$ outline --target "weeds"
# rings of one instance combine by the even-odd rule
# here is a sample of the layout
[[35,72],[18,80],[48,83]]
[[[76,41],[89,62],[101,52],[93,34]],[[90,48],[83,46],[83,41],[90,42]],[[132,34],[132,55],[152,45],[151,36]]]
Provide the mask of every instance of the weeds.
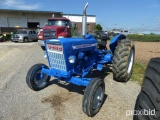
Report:
[[134,81],[138,82],[141,86],[143,79],[145,72],[145,71],[147,64],[140,64],[142,63],[135,62],[134,66],[133,67],[133,73],[131,77],[131,80]]

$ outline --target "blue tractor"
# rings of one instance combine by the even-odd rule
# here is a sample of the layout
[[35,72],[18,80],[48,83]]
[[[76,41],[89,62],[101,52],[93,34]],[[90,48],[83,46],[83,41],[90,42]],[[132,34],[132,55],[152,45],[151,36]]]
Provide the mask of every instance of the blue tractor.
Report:
[[86,87],[84,93],[82,104],[82,109],[88,116],[93,117],[100,109],[102,105],[104,97],[105,91],[105,86],[104,81],[100,78],[91,78],[85,77],[93,70],[102,71],[103,67],[108,64],[112,64],[113,77],[115,81],[122,82],[126,82],[130,79],[132,72],[134,60],[135,52],[135,48],[133,42],[128,39],[123,35],[118,35],[113,38],[110,43],[110,50],[105,49],[99,49],[99,43],[94,36],[86,33],[86,9],[88,4],[86,4],[84,11],[82,30],[82,38],[66,38],[52,39],[46,40],[45,44],[47,57],[48,61],[48,66],[44,64],[36,64],[31,67],[28,72],[26,78],[27,85],[33,90],[37,91],[42,89],[46,87],[49,83],[50,78],[51,76],[59,80],[74,84],[80,86]]

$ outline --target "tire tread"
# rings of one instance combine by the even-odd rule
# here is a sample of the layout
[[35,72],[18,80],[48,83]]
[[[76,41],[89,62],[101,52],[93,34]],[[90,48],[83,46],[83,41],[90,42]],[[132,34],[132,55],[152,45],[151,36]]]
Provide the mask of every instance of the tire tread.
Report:
[[[45,64],[39,63],[40,64],[36,64],[31,67],[28,72],[26,78],[26,82],[29,88],[30,88],[35,91],[37,91],[43,89],[43,88],[34,87],[31,82],[32,81],[32,77],[34,73],[33,72],[36,68],[40,66],[45,66],[43,67],[48,68]],[[48,83],[50,79],[50,76],[48,76],[46,82]],[[46,84],[45,88],[47,86]]]
[[[159,73],[160,67],[160,58],[151,58],[149,62],[147,67],[146,70],[143,81],[142,86],[142,88],[138,96],[136,101],[135,110],[140,110],[145,109],[156,110],[156,117],[154,116],[148,115],[148,120],[160,120],[160,102],[157,101],[157,97],[159,97],[160,95],[160,71]],[[146,116],[142,115],[143,116],[136,116],[135,114],[134,119],[135,120],[145,120]]]
[[[120,40],[119,39],[118,44],[116,47],[113,58],[113,66],[112,68],[114,81],[115,80],[119,82],[125,82],[129,80],[132,73],[132,69],[131,71],[131,73],[129,76],[127,72],[127,68],[128,64],[127,66],[128,59],[131,49],[133,49],[134,50],[133,52],[135,53],[134,46],[134,44],[128,39],[122,39],[124,40]],[[132,67],[133,69],[133,66]]]
[[[104,82],[102,79],[98,78],[93,78],[95,79],[91,80],[89,84],[85,90],[84,97],[83,95],[82,108],[84,113],[91,117],[92,117],[96,114],[98,114],[96,113],[100,110],[96,111],[94,111],[90,110],[91,106],[91,103],[89,102],[93,101],[91,99],[93,95],[94,91],[95,92],[97,85],[102,84],[104,89],[103,88],[103,93],[105,91],[105,87]],[[100,107],[101,109],[101,106]]]

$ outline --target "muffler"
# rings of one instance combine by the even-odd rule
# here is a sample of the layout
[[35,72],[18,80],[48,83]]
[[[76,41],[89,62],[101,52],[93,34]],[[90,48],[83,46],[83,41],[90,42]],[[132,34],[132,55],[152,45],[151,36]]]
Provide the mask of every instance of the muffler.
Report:
[[84,39],[85,37],[86,33],[87,29],[86,31],[87,27],[87,21],[86,10],[88,6],[88,3],[86,3],[86,4],[83,11],[82,24],[82,35]]

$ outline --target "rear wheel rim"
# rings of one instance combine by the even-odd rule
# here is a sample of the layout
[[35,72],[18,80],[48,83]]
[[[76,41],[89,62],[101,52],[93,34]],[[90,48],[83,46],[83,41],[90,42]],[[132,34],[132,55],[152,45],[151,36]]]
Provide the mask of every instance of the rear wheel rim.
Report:
[[92,107],[94,110],[100,106],[102,102],[103,96],[103,90],[102,86],[99,86],[95,92],[93,98],[93,106]]
[[128,67],[127,72],[128,74],[131,73],[131,72],[133,65],[134,52],[133,49],[130,51],[130,55],[128,61]]

